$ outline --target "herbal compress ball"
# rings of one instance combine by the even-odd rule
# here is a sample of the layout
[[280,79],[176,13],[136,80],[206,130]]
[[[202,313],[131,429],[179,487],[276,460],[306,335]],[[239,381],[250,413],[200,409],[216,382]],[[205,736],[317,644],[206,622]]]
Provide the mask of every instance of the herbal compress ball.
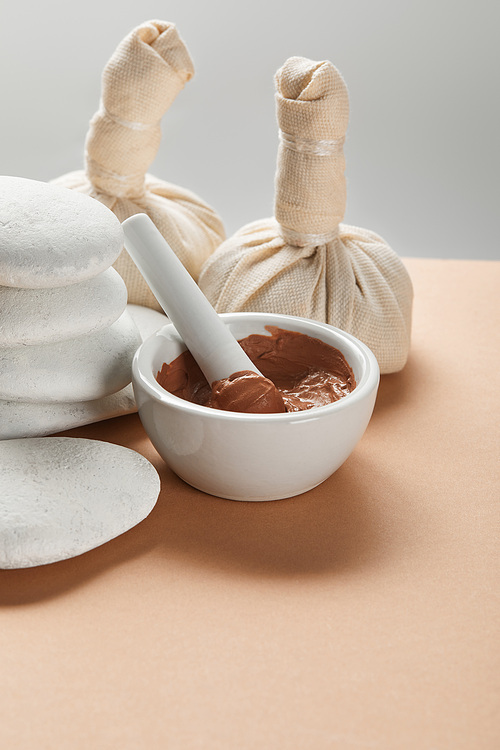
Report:
[[[140,212],[148,214],[192,276],[197,280],[202,264],[225,237],[222,221],[213,209],[192,192],[146,173],[156,155],[161,141],[160,120],[185,84],[194,75],[194,67],[189,53],[174,24],[156,20],[143,23],[132,31],[119,45],[105,67],[102,79],[102,93],[100,107],[91,121],[85,144],[85,169],[66,174],[53,182],[90,195],[103,203],[114,212],[120,221]],[[129,303],[144,305],[160,310],[160,306],[128,254],[124,249],[114,265],[127,284]]]
[[218,312],[250,311],[289,314],[310,318],[336,326],[356,336],[370,347],[376,356],[382,372],[396,371],[404,366],[409,351],[412,301],[412,285],[403,263],[380,236],[368,230],[342,224],[346,200],[343,144],[348,122],[349,107],[347,89],[340,74],[330,61],[316,62],[300,57],[291,57],[276,74],[277,116],[280,132],[275,191],[275,217],[248,224],[223,243],[206,262],[199,279],[200,286]]

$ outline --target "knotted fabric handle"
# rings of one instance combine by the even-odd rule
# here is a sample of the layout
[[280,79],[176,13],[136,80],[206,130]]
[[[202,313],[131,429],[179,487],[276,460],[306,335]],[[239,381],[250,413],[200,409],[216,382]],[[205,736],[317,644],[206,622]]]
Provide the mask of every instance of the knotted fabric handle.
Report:
[[137,27],[120,43],[103,71],[100,108],[91,120],[85,146],[85,163],[87,176],[97,192],[120,197],[134,198],[143,194],[145,175],[159,148],[161,137],[160,121],[162,117],[184,85],[194,75],[194,67],[189,53],[174,24],[161,21],[149,21]]
[[277,116],[280,131],[275,188],[275,216],[280,225],[281,234],[288,244],[299,246],[326,244],[338,236],[338,226],[344,216],[346,199],[345,164],[343,145],[349,117],[349,106],[347,88],[341,75],[330,61],[316,62],[300,57],[291,57],[275,75]]

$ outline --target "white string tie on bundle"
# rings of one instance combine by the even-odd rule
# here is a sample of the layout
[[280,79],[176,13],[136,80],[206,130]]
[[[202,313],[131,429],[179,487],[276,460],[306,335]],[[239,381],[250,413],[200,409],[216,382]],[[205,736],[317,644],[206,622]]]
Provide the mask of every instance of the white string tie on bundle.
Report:
[[298,247],[316,247],[330,243],[339,236],[339,231],[338,226],[330,232],[320,234],[302,233],[280,225],[280,234],[284,241],[290,245]]
[[131,130],[142,131],[154,130],[161,126],[161,119],[153,123],[134,122],[123,119],[111,113],[105,106],[101,98],[99,109],[97,113],[97,116],[106,118],[115,123]]
[[321,156],[329,156],[341,154],[344,146],[345,138],[330,140],[315,140],[294,136],[279,129],[279,137],[282,144],[287,148],[298,153],[306,153]]

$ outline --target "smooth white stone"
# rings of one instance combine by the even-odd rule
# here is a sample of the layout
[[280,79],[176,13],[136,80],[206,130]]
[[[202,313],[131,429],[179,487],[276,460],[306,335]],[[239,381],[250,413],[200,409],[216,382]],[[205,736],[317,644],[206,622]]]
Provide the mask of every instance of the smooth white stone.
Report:
[[158,311],[148,307],[132,304],[128,304],[127,309],[139,329],[143,341],[148,338],[165,325],[170,322],[166,315]]
[[0,287],[0,347],[21,344],[30,345],[60,341],[96,331],[108,326],[117,320],[126,308],[127,302],[127,289],[124,281],[114,268],[109,268],[94,278],[69,286],[41,289],[24,289],[12,287]]
[[132,385],[130,384],[123,389],[114,394],[93,401],[50,403],[14,401],[0,400],[0,440],[27,437],[50,435],[54,433],[132,413],[137,411]]
[[0,176],[0,285],[27,288],[46,288],[76,283],[94,277],[113,264],[123,248],[123,231],[119,221],[109,208],[90,196],[56,185],[18,177]]
[[[114,394],[95,400],[75,403],[55,402],[49,403],[0,400],[0,440],[47,435],[73,428],[136,412],[137,408],[134,397],[132,385],[131,384]],[[136,305],[128,305],[127,309],[137,326],[143,341],[168,322],[168,317],[153,309]]]
[[151,511],[156,503],[161,488],[157,471],[147,459],[131,449],[101,441],[62,437],[2,441],[0,448],[0,568],[26,568],[55,562],[73,557],[97,547],[130,529],[144,519]]
[[116,322],[100,331],[57,343],[28,346],[0,348],[0,398],[6,400],[35,401],[39,402],[64,401],[70,402],[94,400],[119,391],[131,382],[131,364],[133,356],[141,341],[141,336],[127,309]]

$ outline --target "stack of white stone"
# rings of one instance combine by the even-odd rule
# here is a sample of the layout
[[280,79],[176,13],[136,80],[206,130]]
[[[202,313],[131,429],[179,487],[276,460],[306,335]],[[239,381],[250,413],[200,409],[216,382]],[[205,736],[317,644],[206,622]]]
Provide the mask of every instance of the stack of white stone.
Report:
[[111,266],[123,249],[123,233],[119,221],[109,209],[91,197],[50,184],[16,177],[0,177],[0,439],[45,435],[74,426],[133,411],[135,407],[131,385],[131,360],[142,339],[138,329],[127,309],[127,290],[124,282]]

